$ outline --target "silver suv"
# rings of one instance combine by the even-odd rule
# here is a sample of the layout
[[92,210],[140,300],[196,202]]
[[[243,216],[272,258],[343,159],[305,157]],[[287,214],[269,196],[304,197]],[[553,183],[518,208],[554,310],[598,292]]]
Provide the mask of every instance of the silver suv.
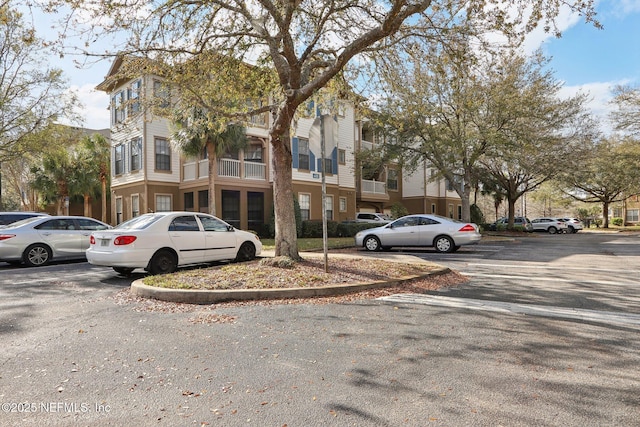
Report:
[[391,218],[387,215],[382,213],[378,213],[358,212],[356,215],[356,222],[375,223],[382,225],[391,222]]

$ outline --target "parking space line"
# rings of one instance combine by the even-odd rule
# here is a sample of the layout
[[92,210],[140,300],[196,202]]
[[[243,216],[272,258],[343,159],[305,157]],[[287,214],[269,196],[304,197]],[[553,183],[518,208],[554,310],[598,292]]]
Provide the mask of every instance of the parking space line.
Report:
[[[611,286],[622,285],[637,285],[639,281],[623,281],[619,280],[615,281],[602,281],[594,280],[572,279],[568,279],[545,277],[535,277],[533,280],[537,281],[570,283],[579,282],[582,284],[594,284]],[[518,279],[525,278],[530,279],[530,277],[525,275],[518,275],[512,274],[508,275],[494,274],[474,273],[459,271],[460,274],[467,277],[493,278],[506,279]]]
[[497,301],[447,297],[432,295],[412,294],[396,294],[383,297],[377,299],[388,302],[415,304],[460,308],[496,312],[508,314],[521,314],[533,316],[560,318],[636,327],[640,328],[640,314],[613,312],[539,305],[512,303]]

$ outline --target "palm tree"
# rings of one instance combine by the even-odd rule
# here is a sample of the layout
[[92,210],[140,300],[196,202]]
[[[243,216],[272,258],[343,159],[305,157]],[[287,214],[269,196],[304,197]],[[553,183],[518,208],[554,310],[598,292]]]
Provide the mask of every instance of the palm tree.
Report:
[[64,201],[69,195],[69,190],[70,178],[75,170],[68,148],[63,146],[58,149],[44,155],[41,166],[32,167],[33,180],[30,184],[33,189],[38,190],[45,203],[55,203],[56,207],[56,211],[58,215],[63,215],[67,213],[64,209]]
[[[90,161],[88,163],[96,173],[86,173],[86,175],[91,175],[90,179],[95,178],[96,174],[100,184],[100,190],[102,205],[102,222],[107,222],[107,186],[109,182],[110,172],[110,144],[105,137],[97,133],[90,136],[85,136],[81,142],[82,152],[89,156]],[[86,192],[85,194],[85,213],[86,209]]]
[[209,196],[209,213],[216,216],[215,189],[215,165],[216,159],[225,153],[247,148],[246,128],[240,124],[230,123],[221,129],[212,127],[215,121],[210,119],[205,111],[194,107],[189,113],[177,115],[174,121],[175,130],[172,134],[171,144],[183,154],[189,156],[199,156],[206,149],[208,164]]

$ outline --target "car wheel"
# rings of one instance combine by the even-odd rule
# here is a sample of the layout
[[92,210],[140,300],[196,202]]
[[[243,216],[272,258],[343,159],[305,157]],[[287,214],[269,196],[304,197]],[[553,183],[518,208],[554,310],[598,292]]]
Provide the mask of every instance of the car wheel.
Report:
[[241,245],[238,251],[235,261],[240,262],[245,261],[249,261],[254,259],[256,254],[256,248],[252,243],[246,242]]
[[23,254],[23,260],[26,265],[34,267],[37,266],[43,266],[49,263],[51,259],[52,255],[51,249],[47,246],[42,244],[33,244],[27,248]]
[[433,245],[436,251],[442,253],[449,253],[454,251],[455,244],[451,238],[447,236],[438,236],[434,241]]
[[381,249],[381,245],[379,240],[377,237],[373,236],[369,236],[365,238],[364,243],[364,248],[369,251],[377,251]]
[[166,274],[174,272],[177,268],[177,259],[174,253],[168,250],[160,250],[153,256],[149,264],[148,272],[153,275],[162,274]]
[[573,226],[569,226],[569,232],[572,234],[577,233],[577,231]]
[[548,229],[548,233],[552,234],[556,234],[557,233],[557,229],[554,227],[549,227]]
[[115,272],[119,274],[124,276],[128,276],[131,275],[131,274],[134,269],[135,268],[117,267],[112,267]]

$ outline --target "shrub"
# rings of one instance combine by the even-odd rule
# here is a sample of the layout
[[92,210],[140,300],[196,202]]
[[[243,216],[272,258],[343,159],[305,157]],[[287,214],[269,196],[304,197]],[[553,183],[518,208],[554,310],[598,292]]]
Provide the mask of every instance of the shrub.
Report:
[[409,211],[399,202],[395,202],[391,207],[391,214],[392,218],[399,218],[405,216],[409,214]]
[[[320,238],[323,236],[322,221],[314,220],[307,221],[302,221],[302,233],[301,237],[306,238]],[[335,221],[327,221],[327,237],[338,237],[338,223]]]
[[476,204],[472,204],[470,207],[470,216],[471,222],[475,223],[476,224],[483,224],[485,221],[484,216],[481,210]]
[[621,226],[625,223],[624,222],[623,218],[617,217],[613,218],[612,217],[611,223],[612,225],[617,226]]
[[370,223],[343,222],[337,225],[337,237],[354,237],[356,233],[362,230],[378,227],[380,224]]

